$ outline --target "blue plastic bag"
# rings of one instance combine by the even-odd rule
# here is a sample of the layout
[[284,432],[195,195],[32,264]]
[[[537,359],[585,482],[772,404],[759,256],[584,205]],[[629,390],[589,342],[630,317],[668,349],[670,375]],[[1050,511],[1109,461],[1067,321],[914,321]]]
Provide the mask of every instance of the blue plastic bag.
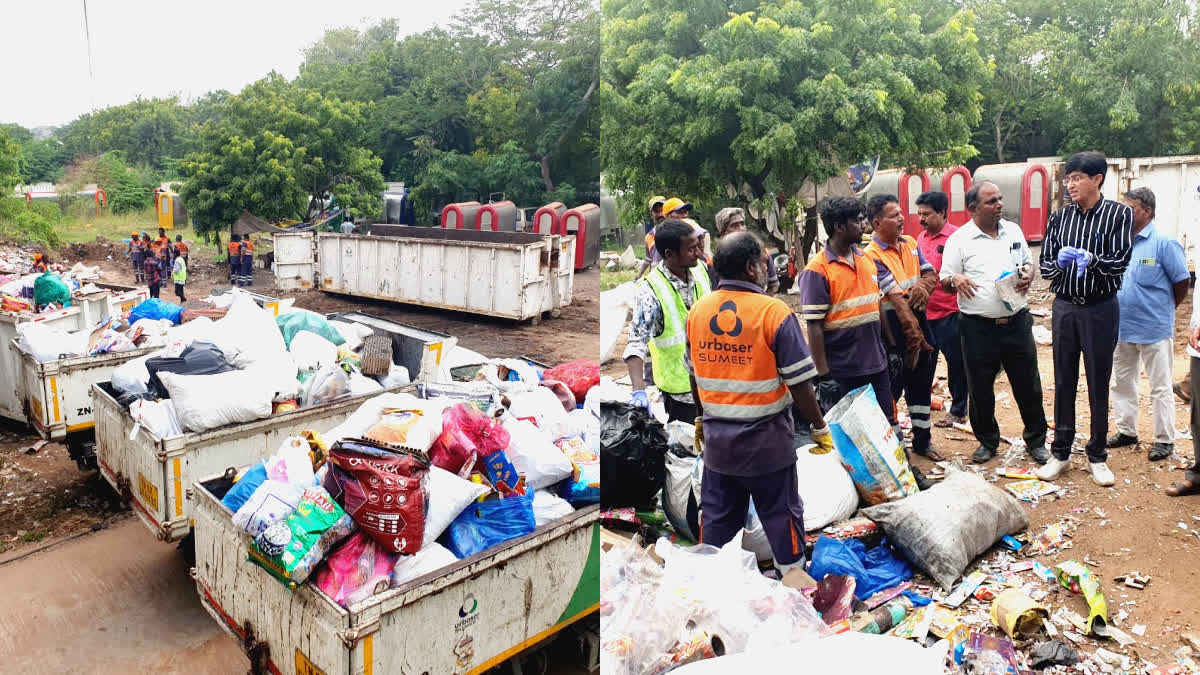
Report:
[[141,319],[149,319],[155,321],[162,319],[168,319],[175,325],[180,324],[181,315],[184,310],[182,306],[173,303],[165,302],[157,298],[150,298],[135,306],[130,312],[128,321],[131,325]]
[[822,536],[817,541],[814,547],[809,573],[813,579],[820,581],[829,574],[846,575],[856,578],[855,596],[862,601],[878,592],[895,586],[913,578],[913,573],[907,562],[894,555],[884,539],[879,546],[868,551],[860,540],[841,541]]
[[537,528],[532,505],[534,496],[532,491],[526,495],[487,500],[470,505],[454,519],[440,538],[441,543],[445,546],[459,559],[467,558],[511,539],[531,533]]
[[267,479],[267,473],[264,462],[259,464],[246,471],[242,478],[235,483],[222,500],[223,505],[236,513],[241,507]]

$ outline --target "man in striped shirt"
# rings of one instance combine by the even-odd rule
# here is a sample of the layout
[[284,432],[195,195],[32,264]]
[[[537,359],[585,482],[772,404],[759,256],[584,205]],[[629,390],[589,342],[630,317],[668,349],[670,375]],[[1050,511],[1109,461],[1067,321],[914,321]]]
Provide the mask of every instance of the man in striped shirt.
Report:
[[1129,262],[1132,248],[1133,214],[1127,205],[1103,198],[1101,190],[1107,169],[1107,159],[1099,152],[1079,152],[1069,158],[1065,167],[1065,185],[1072,202],[1052,215],[1047,224],[1040,259],[1041,272],[1055,294],[1052,324],[1055,380],[1055,437],[1051,448],[1052,458],[1038,472],[1039,479],[1054,480],[1070,466],[1070,454],[1075,435],[1075,407],[1081,353],[1086,371],[1091,422],[1086,450],[1093,481],[1102,486],[1112,486],[1116,480],[1106,463],[1110,380],[1118,334],[1120,312],[1116,295]]

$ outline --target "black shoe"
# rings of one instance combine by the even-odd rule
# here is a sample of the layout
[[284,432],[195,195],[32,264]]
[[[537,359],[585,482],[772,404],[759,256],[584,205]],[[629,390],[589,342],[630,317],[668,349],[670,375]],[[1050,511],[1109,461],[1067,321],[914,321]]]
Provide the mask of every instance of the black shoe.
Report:
[[1148,454],[1149,460],[1153,461],[1157,461],[1169,458],[1173,453],[1173,445],[1165,443],[1155,443],[1151,448]]
[[910,467],[915,479],[917,485],[920,491],[924,491],[930,489],[933,484],[915,464],[910,464]]
[[979,464],[987,463],[995,454],[995,450],[987,448],[984,446],[980,445],[972,455],[972,462]]
[[1117,431],[1117,433],[1107,439],[1106,446],[1108,448],[1117,448],[1131,446],[1137,444],[1137,438],[1134,436],[1129,436]]
[[1031,458],[1039,465],[1044,465],[1049,460],[1050,455],[1044,444],[1035,448],[1029,448],[1028,452]]

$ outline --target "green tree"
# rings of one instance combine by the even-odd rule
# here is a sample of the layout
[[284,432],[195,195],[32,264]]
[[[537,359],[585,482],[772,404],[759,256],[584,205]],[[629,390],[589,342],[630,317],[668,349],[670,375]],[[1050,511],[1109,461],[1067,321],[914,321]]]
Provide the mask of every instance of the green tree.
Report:
[[82,155],[99,154],[115,150],[122,152],[131,163],[160,169],[169,158],[181,156],[188,127],[187,113],[176,97],[162,99],[137,99],[131,103],[107,108],[80,116],[56,134],[62,142],[67,158],[72,159]]
[[201,127],[202,151],[189,154],[181,166],[187,177],[180,193],[202,231],[216,231],[232,224],[244,208],[266,219],[293,218],[311,219],[333,197],[355,217],[376,217],[381,209],[382,180],[379,159],[363,146],[363,104],[346,102],[298,87],[274,73],[228,98],[219,114]]
[[22,160],[21,149],[17,141],[13,139],[11,133],[8,129],[0,128],[0,198],[7,197],[21,180],[21,164]]
[[[900,0],[799,1],[763,2],[752,0],[605,0],[604,84],[601,123],[601,152],[609,188],[638,198],[665,191],[690,195],[740,194],[743,202],[777,194],[796,195],[805,181],[822,182],[865,157],[884,154],[903,164],[936,166],[962,162],[976,153],[969,136],[980,120],[980,89],[989,74],[977,52],[972,15],[960,12],[934,28],[922,27],[923,18]],[[815,237],[815,222],[808,222],[803,243]]]

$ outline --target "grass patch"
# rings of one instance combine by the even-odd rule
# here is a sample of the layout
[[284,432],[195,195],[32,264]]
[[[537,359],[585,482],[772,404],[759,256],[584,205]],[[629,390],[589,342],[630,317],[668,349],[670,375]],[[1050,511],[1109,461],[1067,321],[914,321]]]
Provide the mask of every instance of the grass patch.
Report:
[[636,270],[617,270],[611,271],[605,270],[601,270],[601,291],[609,290],[629,281],[633,281],[636,274]]
[[[110,241],[117,241],[129,237],[132,231],[147,232],[153,238],[157,236],[158,226],[155,209],[152,207],[141,210],[122,214],[106,214],[96,217],[81,215],[74,216],[69,220],[56,228],[59,238],[65,243],[87,243],[94,242],[99,234]],[[168,231],[171,238],[176,234],[183,234],[185,238],[192,238],[191,225]]]

